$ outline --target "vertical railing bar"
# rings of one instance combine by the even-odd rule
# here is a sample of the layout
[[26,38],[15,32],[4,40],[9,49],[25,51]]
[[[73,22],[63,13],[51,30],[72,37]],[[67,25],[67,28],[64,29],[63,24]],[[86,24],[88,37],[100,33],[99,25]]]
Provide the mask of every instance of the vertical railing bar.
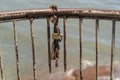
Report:
[[3,70],[2,57],[2,50],[0,46],[0,65],[1,75],[1,79],[4,80],[4,74]]
[[79,18],[79,39],[80,37],[79,41],[80,40],[79,44],[80,42],[79,47],[80,45],[80,80],[83,80],[83,76],[82,63],[82,28],[83,22],[82,18]]
[[34,42],[34,38],[33,25],[33,19],[30,19],[30,27],[31,35],[32,47],[32,53],[33,65],[33,72],[34,80],[37,80],[36,71],[36,66],[35,55],[35,51]]
[[64,71],[65,73],[67,68],[66,55],[66,17],[64,17],[63,20],[63,24],[64,30],[63,28],[64,36]]
[[115,23],[116,23],[114,19],[112,22],[112,35],[111,48],[111,67],[110,76],[110,80],[113,80],[113,75],[114,69],[113,71],[114,67],[113,63],[114,59],[115,47]]
[[51,63],[50,52],[51,54],[50,45],[50,22],[48,18],[47,20],[47,31],[48,43],[48,59],[49,71],[51,74]]
[[97,18],[96,23],[96,80],[98,80],[98,66],[99,62],[98,64],[99,54],[99,47],[98,49],[99,45],[98,41],[99,39],[99,20]]
[[21,80],[20,77],[20,69],[19,60],[18,47],[18,42],[17,38],[16,25],[16,21],[14,19],[13,23],[14,35],[14,42],[15,46],[16,58],[16,62],[17,74],[17,80]]

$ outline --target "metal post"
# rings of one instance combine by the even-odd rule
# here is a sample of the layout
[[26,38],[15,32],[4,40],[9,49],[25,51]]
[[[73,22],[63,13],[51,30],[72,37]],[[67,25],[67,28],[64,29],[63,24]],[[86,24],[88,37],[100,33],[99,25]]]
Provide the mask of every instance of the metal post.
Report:
[[113,80],[113,77],[114,67],[113,63],[114,59],[115,47],[115,20],[113,20],[112,23],[112,36],[111,49],[111,69],[110,76],[110,80]]
[[14,42],[15,46],[16,58],[16,62],[17,74],[17,79],[20,80],[21,80],[20,77],[20,69],[19,60],[18,47],[17,35],[16,28],[16,21],[14,19],[13,23],[14,35]]
[[3,70],[2,57],[2,50],[0,46],[0,65],[1,75],[1,79],[4,80],[4,75]]
[[79,46],[80,44],[80,80],[83,80],[83,76],[82,63],[82,28],[83,22],[82,18],[79,18],[79,36],[80,40],[79,38],[80,42]]
[[63,33],[64,31],[64,72],[65,72],[67,68],[66,57],[66,17],[64,17],[63,21],[64,29]]
[[51,63],[50,52],[51,54],[50,45],[50,22],[48,18],[47,20],[47,31],[48,43],[48,59],[49,71],[51,74]]
[[98,56],[99,52],[99,42],[98,44],[99,36],[99,20],[97,18],[96,23],[96,80],[98,80],[98,64],[99,54]]
[[32,56],[33,62],[33,70],[34,80],[37,80],[36,71],[36,66],[35,55],[35,51],[34,42],[34,38],[33,25],[33,19],[30,19],[30,27],[31,35],[32,47],[32,54],[33,58]]

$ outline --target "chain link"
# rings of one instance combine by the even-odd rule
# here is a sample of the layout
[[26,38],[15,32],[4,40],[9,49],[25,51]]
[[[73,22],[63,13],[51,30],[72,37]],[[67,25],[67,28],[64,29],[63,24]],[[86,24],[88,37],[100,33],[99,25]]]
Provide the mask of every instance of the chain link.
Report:
[[55,13],[56,11],[57,13],[57,6],[56,5],[52,5],[51,7],[50,5],[50,9],[52,9],[54,13],[55,14],[51,17],[50,16],[50,21],[54,24],[53,35],[52,33],[53,38],[52,47],[52,54],[54,54],[54,59],[59,58],[59,51],[60,47],[59,42],[60,42],[62,38],[61,39],[62,36],[60,34],[60,30],[58,26],[58,18],[56,14]]

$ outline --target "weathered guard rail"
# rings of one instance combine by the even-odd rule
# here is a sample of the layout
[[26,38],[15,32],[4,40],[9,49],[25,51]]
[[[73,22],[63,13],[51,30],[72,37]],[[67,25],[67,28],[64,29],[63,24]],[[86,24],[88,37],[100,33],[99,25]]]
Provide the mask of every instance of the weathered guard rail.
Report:
[[[112,31],[111,54],[111,68],[110,79],[113,80],[113,68],[114,68],[113,64],[115,49],[115,23],[120,20],[120,11],[114,10],[109,10],[91,9],[68,9],[70,8],[60,9],[60,8],[56,10],[58,11],[54,11],[51,9],[43,9],[25,10],[14,11],[4,12],[0,12],[0,23],[11,22],[13,22],[14,36],[15,45],[16,57],[17,76],[18,78],[16,79],[21,80],[20,75],[19,70],[20,72],[19,65],[20,67],[19,63],[18,48],[16,32],[16,21],[23,20],[30,20],[30,24],[31,38],[32,43],[33,65],[34,80],[37,80],[36,73],[35,53],[34,44],[34,33],[32,27],[33,27],[32,24],[34,19],[43,19],[43,18],[47,19],[47,23],[48,41],[48,55],[49,59],[48,62],[50,73],[51,71],[51,67],[50,52],[50,21],[48,19],[55,14],[58,18],[63,18],[64,35],[64,64],[65,72],[67,67],[66,56],[66,22],[67,18],[75,18],[79,19],[79,27],[80,27],[79,31],[80,53],[80,72],[81,80],[83,80],[82,62],[82,29],[83,19],[95,19],[96,21],[96,80],[98,79],[98,61],[99,55],[98,57],[99,52],[99,48],[98,50],[99,45],[98,40],[99,36],[99,20],[103,19],[108,20],[112,20]],[[1,76],[2,80],[4,80],[3,71],[4,73],[3,68],[1,60],[1,54],[0,57],[0,62]]]
[[25,19],[36,18],[34,19],[39,18],[47,18],[53,15],[54,14],[56,14],[59,18],[63,18],[65,16],[68,18],[79,18],[77,17],[86,18],[90,18],[94,19],[98,18],[101,19],[105,19],[110,20],[108,19],[112,20],[111,19],[119,20],[120,18],[120,11],[114,10],[108,10],[92,9],[57,9],[59,10],[54,12],[50,9],[35,9],[37,10],[33,9],[35,10],[28,10],[14,11],[4,12],[0,12],[0,22],[4,21],[19,20]]

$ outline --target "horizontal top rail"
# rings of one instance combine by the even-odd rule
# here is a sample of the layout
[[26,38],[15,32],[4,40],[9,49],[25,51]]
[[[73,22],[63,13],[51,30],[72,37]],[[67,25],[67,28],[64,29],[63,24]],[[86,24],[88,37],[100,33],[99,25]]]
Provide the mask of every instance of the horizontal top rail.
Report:
[[101,19],[105,19],[110,20],[108,19],[112,20],[110,19],[119,20],[120,20],[120,10],[110,10],[94,9],[89,9],[73,8],[74,9],[68,8],[58,8],[57,11],[53,11],[53,10],[49,8],[47,9],[41,9],[25,10],[12,11],[4,12],[0,12],[0,22],[5,22],[13,20],[21,20],[26,19],[24,20],[32,18],[36,19],[41,18],[46,18],[51,16],[55,14],[56,15],[60,18],[62,18],[66,16],[68,18],[79,18],[77,17],[92,19],[90,18],[94,19],[98,18]]

